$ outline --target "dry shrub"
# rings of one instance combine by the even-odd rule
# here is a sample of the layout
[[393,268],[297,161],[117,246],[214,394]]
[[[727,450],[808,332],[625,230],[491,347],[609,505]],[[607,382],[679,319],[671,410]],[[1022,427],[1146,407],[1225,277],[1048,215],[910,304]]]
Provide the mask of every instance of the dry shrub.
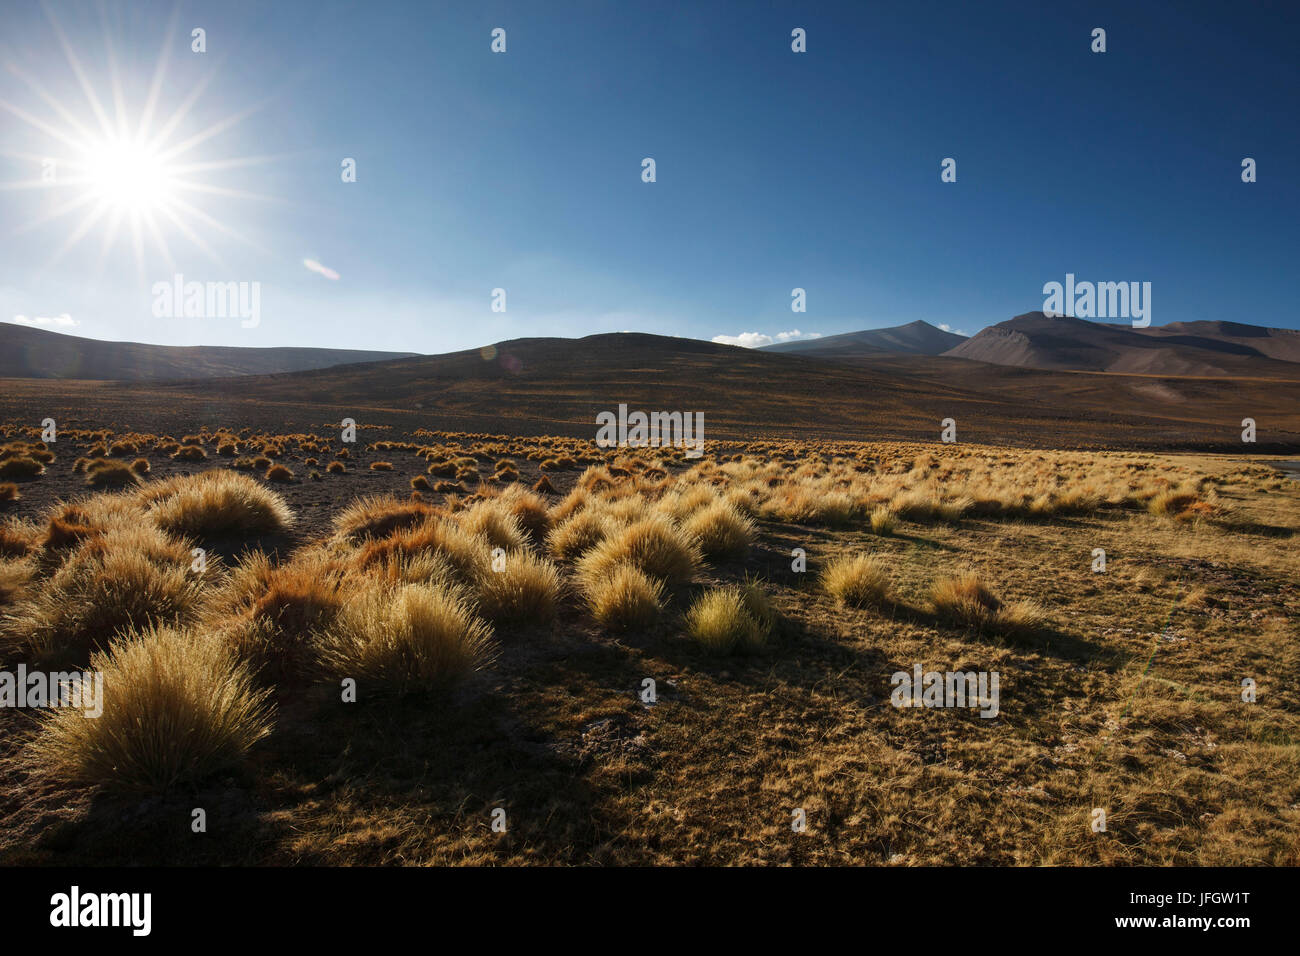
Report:
[[606,576],[589,582],[584,590],[587,605],[596,621],[611,630],[621,631],[646,628],[656,620],[663,608],[664,590],[662,583],[650,577],[633,565],[621,563],[613,567]]
[[821,581],[823,588],[842,605],[857,607],[882,604],[888,599],[889,579],[883,564],[877,557],[859,554],[840,556],[829,562],[822,572]]
[[153,628],[134,633],[92,659],[91,668],[103,675],[103,714],[90,720],[75,708],[50,709],[34,746],[35,754],[56,774],[114,789],[164,791],[176,785],[197,781],[237,763],[253,745],[271,731],[266,693],[255,690],[248,672],[220,643],[177,628]]
[[752,599],[747,600],[745,590],[735,585],[707,590],[692,603],[685,618],[687,634],[709,652],[719,654],[756,651],[765,646],[771,625],[765,625],[756,618],[750,609]]
[[243,473],[213,470],[196,475],[174,478],[150,486],[140,493],[151,507],[149,514],[160,528],[173,533],[202,538],[221,536],[258,536],[283,532],[293,524],[294,516],[281,496]]
[[402,692],[458,679],[490,662],[495,646],[490,627],[475,615],[465,597],[453,588],[407,584],[394,588],[378,585],[369,586],[349,601],[336,624],[324,634],[320,660],[334,675],[379,683]]
[[671,585],[684,583],[692,579],[702,559],[696,544],[665,517],[656,515],[641,520],[613,532],[580,559],[576,570],[584,586],[610,573],[617,564],[629,563],[651,576]]

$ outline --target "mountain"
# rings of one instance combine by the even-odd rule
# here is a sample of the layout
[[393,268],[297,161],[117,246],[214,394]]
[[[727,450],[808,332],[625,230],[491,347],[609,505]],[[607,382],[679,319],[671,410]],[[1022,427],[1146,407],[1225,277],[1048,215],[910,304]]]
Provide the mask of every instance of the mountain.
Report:
[[373,351],[290,347],[270,348],[205,346],[183,347],[124,342],[107,342],[0,322],[0,378],[39,378],[138,381],[212,378],[314,369],[352,363],[389,360],[417,354]]
[[810,357],[829,359],[845,359],[886,353],[920,355],[939,355],[965,342],[965,337],[942,330],[922,320],[918,320],[906,325],[888,328],[844,333],[813,339],[807,339],[775,344],[763,347],[767,351],[796,353]]
[[1030,368],[1169,376],[1284,378],[1300,378],[1300,332],[1225,322],[1189,322],[1135,330],[1131,325],[1099,323],[1071,317],[1055,317],[1032,311],[987,328],[943,354],[948,357]]

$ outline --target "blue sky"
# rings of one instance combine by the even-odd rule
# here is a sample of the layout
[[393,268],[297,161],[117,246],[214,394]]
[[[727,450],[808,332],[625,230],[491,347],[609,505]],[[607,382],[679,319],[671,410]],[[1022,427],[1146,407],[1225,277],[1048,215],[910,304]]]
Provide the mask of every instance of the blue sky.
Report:
[[[0,192],[0,320],[16,317],[92,337],[173,344],[306,345],[441,352],[517,337],[631,330],[695,337],[831,333],[924,320],[969,332],[1043,305],[1042,285],[1072,272],[1081,280],[1151,282],[1153,324],[1212,318],[1300,328],[1295,292],[1300,144],[1299,14],[1293,4],[1085,3],[495,3],[187,2],[49,2],[112,128],[117,124],[108,48],[118,64],[127,129],[135,130],[162,50],[170,52],[151,130],[154,134],[207,76],[210,80],[160,148],[214,131],[172,161],[204,168],[172,173],[173,214],[207,250],[146,199],[120,200],[55,259],[102,197],[33,226],[88,189],[78,183],[12,188],[41,178],[44,158],[76,162],[77,149],[50,134],[78,122],[91,141],[106,137],[40,3],[6,0],[0,42]],[[236,318],[155,316],[155,284],[180,272],[186,281],[259,283],[260,322],[248,329]],[[138,259],[125,224],[133,212],[153,214],[172,264],[149,237]],[[1092,28],[1107,30],[1107,53],[1090,52]],[[1258,182],[1241,182],[1242,158],[1257,160]],[[791,52],[792,28],[807,30],[807,53]],[[939,181],[944,157],[957,160],[957,182]],[[807,312],[790,311],[792,288],[806,289]],[[657,182],[641,182],[642,158],[655,158]],[[494,27],[506,29],[506,53],[489,50]],[[341,182],[340,162],[356,159],[357,182]],[[191,52],[192,28],[206,30],[206,53]],[[491,311],[492,289],[506,289],[506,313]],[[303,266],[317,261],[338,278]]]

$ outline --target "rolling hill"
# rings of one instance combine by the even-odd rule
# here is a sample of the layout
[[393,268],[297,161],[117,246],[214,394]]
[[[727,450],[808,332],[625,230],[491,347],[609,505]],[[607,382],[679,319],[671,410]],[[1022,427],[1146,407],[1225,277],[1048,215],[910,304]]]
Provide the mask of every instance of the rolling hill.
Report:
[[847,359],[884,354],[939,355],[963,343],[967,338],[940,329],[924,321],[918,320],[906,325],[889,328],[851,332],[822,337],[775,344],[763,347],[766,351],[792,353],[826,359]]
[[845,362],[641,333],[609,333],[577,338],[525,338],[460,352],[286,373],[158,384],[59,383],[57,396],[45,382],[7,382],[0,413],[84,415],[84,411],[158,431],[190,430],[202,423],[240,427],[271,421],[316,429],[347,417],[380,430],[422,428],[513,435],[559,434],[594,438],[596,414],[626,403],[631,410],[704,412],[707,435],[718,438],[800,437],[937,440],[942,419],[956,419],[960,441],[1066,448],[1099,447],[1239,450],[1243,406],[1261,422],[1260,453],[1270,446],[1290,452],[1300,446],[1300,380],[1283,381],[1087,373],[991,365],[961,358],[887,354]]
[[350,363],[382,361],[416,354],[321,348],[262,348],[206,346],[183,347],[124,342],[108,342],[0,322],[0,377],[137,381],[201,379],[313,369]]

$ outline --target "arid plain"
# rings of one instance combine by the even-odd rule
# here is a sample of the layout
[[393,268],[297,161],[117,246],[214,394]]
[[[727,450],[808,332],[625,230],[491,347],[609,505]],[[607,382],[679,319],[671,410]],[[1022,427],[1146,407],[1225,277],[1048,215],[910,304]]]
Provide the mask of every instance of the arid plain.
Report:
[[[0,666],[104,673],[104,715],[1,708],[0,854],[8,863],[379,863],[1300,864],[1299,568],[1294,546],[1300,485],[1274,465],[1300,449],[1295,380],[1043,370],[932,356],[867,355],[842,363],[641,335],[517,341],[457,355],[208,381],[133,383],[7,379],[0,403]],[[595,414],[618,406],[703,412],[705,454],[689,460],[680,448],[597,448]],[[895,707],[892,675],[922,671],[998,673],[996,716],[971,707]],[[1255,445],[1240,441],[1244,417],[1260,423]],[[953,419],[957,441],[940,441],[942,420]],[[56,421],[57,439],[41,441],[44,419]]]

